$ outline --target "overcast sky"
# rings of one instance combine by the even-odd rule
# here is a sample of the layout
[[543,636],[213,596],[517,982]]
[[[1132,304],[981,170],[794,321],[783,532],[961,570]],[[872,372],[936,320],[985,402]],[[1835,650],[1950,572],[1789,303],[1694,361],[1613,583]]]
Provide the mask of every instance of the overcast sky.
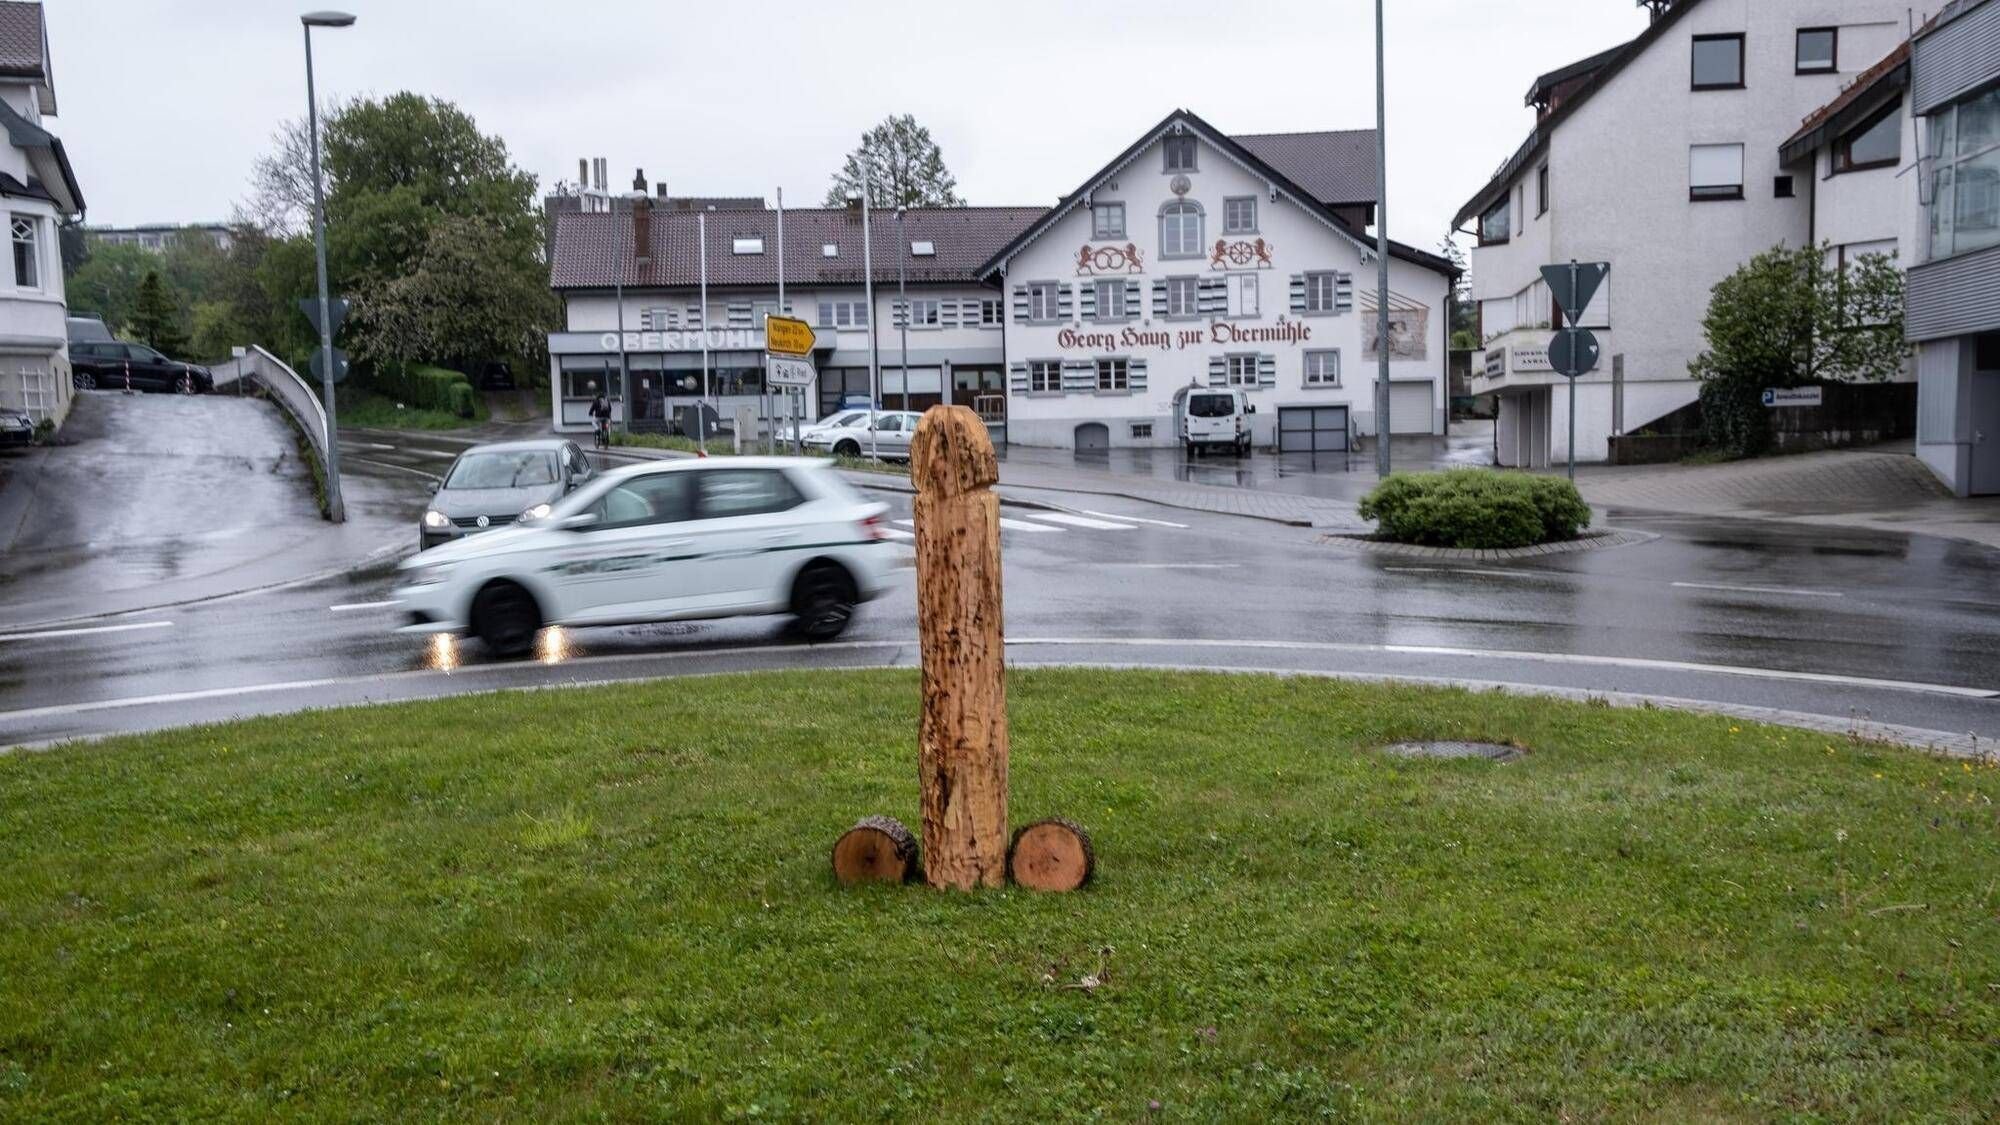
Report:
[[[1366,127],[1374,124],[1372,4],[1365,0],[1062,3],[1010,0],[973,4],[827,0],[681,4],[644,0],[347,0],[357,25],[316,35],[316,72],[323,98],[415,91],[457,103],[545,185],[574,173],[578,156],[608,157],[614,187],[628,187],[636,166],[677,194],[786,194],[787,204],[818,205],[832,173],[864,128],[891,113],[911,113],[931,129],[970,203],[1045,204],[1070,191],[1174,107],[1185,106],[1231,134]],[[299,4],[270,0],[46,0],[60,111],[53,124],[74,161],[93,225],[227,219],[274,127],[305,105]],[[1646,15],[1629,0],[1388,0],[1390,236],[1433,248],[1455,211],[1527,134],[1532,116],[1521,100],[1533,76],[1636,35]]]

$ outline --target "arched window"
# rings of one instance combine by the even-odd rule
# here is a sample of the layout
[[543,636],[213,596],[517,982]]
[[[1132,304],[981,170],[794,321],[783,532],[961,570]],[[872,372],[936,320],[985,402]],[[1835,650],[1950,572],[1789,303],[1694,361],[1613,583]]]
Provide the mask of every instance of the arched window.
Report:
[[1161,258],[1198,257],[1203,253],[1203,212],[1198,204],[1186,201],[1176,201],[1162,206],[1160,213],[1160,254]]

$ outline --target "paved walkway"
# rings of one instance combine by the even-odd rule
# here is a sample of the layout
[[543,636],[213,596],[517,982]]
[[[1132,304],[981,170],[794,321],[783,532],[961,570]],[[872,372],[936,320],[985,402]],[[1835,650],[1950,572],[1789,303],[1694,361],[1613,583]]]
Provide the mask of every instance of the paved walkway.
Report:
[[1782,456],[1711,465],[1674,465],[1580,469],[1577,482],[1586,500],[1601,508],[1646,510],[1849,527],[1956,538],[2000,548],[2000,498],[1954,499],[1907,449],[1880,447]]

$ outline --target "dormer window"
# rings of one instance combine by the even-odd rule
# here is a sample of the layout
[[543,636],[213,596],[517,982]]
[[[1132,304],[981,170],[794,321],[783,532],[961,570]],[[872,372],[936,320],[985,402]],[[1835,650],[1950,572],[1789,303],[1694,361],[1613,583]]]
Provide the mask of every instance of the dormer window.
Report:
[[936,256],[935,242],[928,240],[918,240],[910,242],[910,252],[912,256],[921,257]]
[[762,235],[739,235],[734,237],[732,244],[732,252],[737,255],[761,255],[764,251],[764,241]]

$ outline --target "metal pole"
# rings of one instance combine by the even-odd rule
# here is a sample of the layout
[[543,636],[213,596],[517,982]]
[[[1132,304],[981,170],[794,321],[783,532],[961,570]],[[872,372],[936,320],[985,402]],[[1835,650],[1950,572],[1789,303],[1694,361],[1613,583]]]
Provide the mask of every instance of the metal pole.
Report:
[[[785,302],[784,221],[784,210],[782,189],[781,185],[776,189],[777,214],[776,223],[777,259],[777,307],[780,315],[788,315],[789,311]],[[766,409],[770,427],[769,449],[774,452],[778,449],[775,410],[775,399],[771,394],[767,373],[766,385]],[[786,391],[786,403],[790,404],[790,393]]]
[[344,522],[344,506],[340,484],[337,419],[335,396],[335,377],[326,253],[325,212],[317,128],[316,95],[311,46],[311,24],[304,26],[311,162],[313,183],[316,272],[322,364],[322,389],[326,418],[325,448],[327,501],[330,518],[336,522]]
[[[615,280],[616,326],[619,340],[620,378],[618,390],[618,400],[620,404],[618,430],[629,435],[632,406],[629,394],[629,363],[625,343],[624,301],[622,286],[623,263],[621,259],[614,259],[613,267]],[[616,222],[615,211],[611,218]]]
[[902,407],[906,412],[909,408],[910,387],[907,360],[907,341],[912,312],[906,291],[905,270],[908,244],[904,226],[905,208],[899,206],[897,212],[898,238],[898,302],[901,309],[899,355],[899,374],[902,387]]
[[[1568,479],[1574,481],[1575,459],[1576,386],[1580,374],[1572,373],[1567,380],[1569,425],[1568,444]],[[1577,260],[1573,258],[1569,264],[1571,297],[1576,293],[1579,267]],[[1580,319],[1580,310],[1565,310],[1572,330]]]
[[864,267],[864,292],[867,309],[870,340],[869,450],[871,458],[875,456],[877,446],[875,431],[876,415],[879,399],[879,345],[872,284],[872,241],[870,229],[870,198],[869,185],[870,167],[865,147],[861,150],[861,191]]
[[702,377],[701,393],[696,410],[698,452],[706,455],[705,412],[710,391],[709,358],[708,341],[709,337],[706,258],[705,212],[698,212],[698,231],[701,315],[700,320]]
[[1375,0],[1376,55],[1377,149],[1376,156],[1378,189],[1377,220],[1378,292],[1377,340],[1378,364],[1376,390],[1377,467],[1379,476],[1385,477],[1391,473],[1391,412],[1389,336],[1389,283],[1386,192],[1386,110],[1385,106],[1383,0]]

